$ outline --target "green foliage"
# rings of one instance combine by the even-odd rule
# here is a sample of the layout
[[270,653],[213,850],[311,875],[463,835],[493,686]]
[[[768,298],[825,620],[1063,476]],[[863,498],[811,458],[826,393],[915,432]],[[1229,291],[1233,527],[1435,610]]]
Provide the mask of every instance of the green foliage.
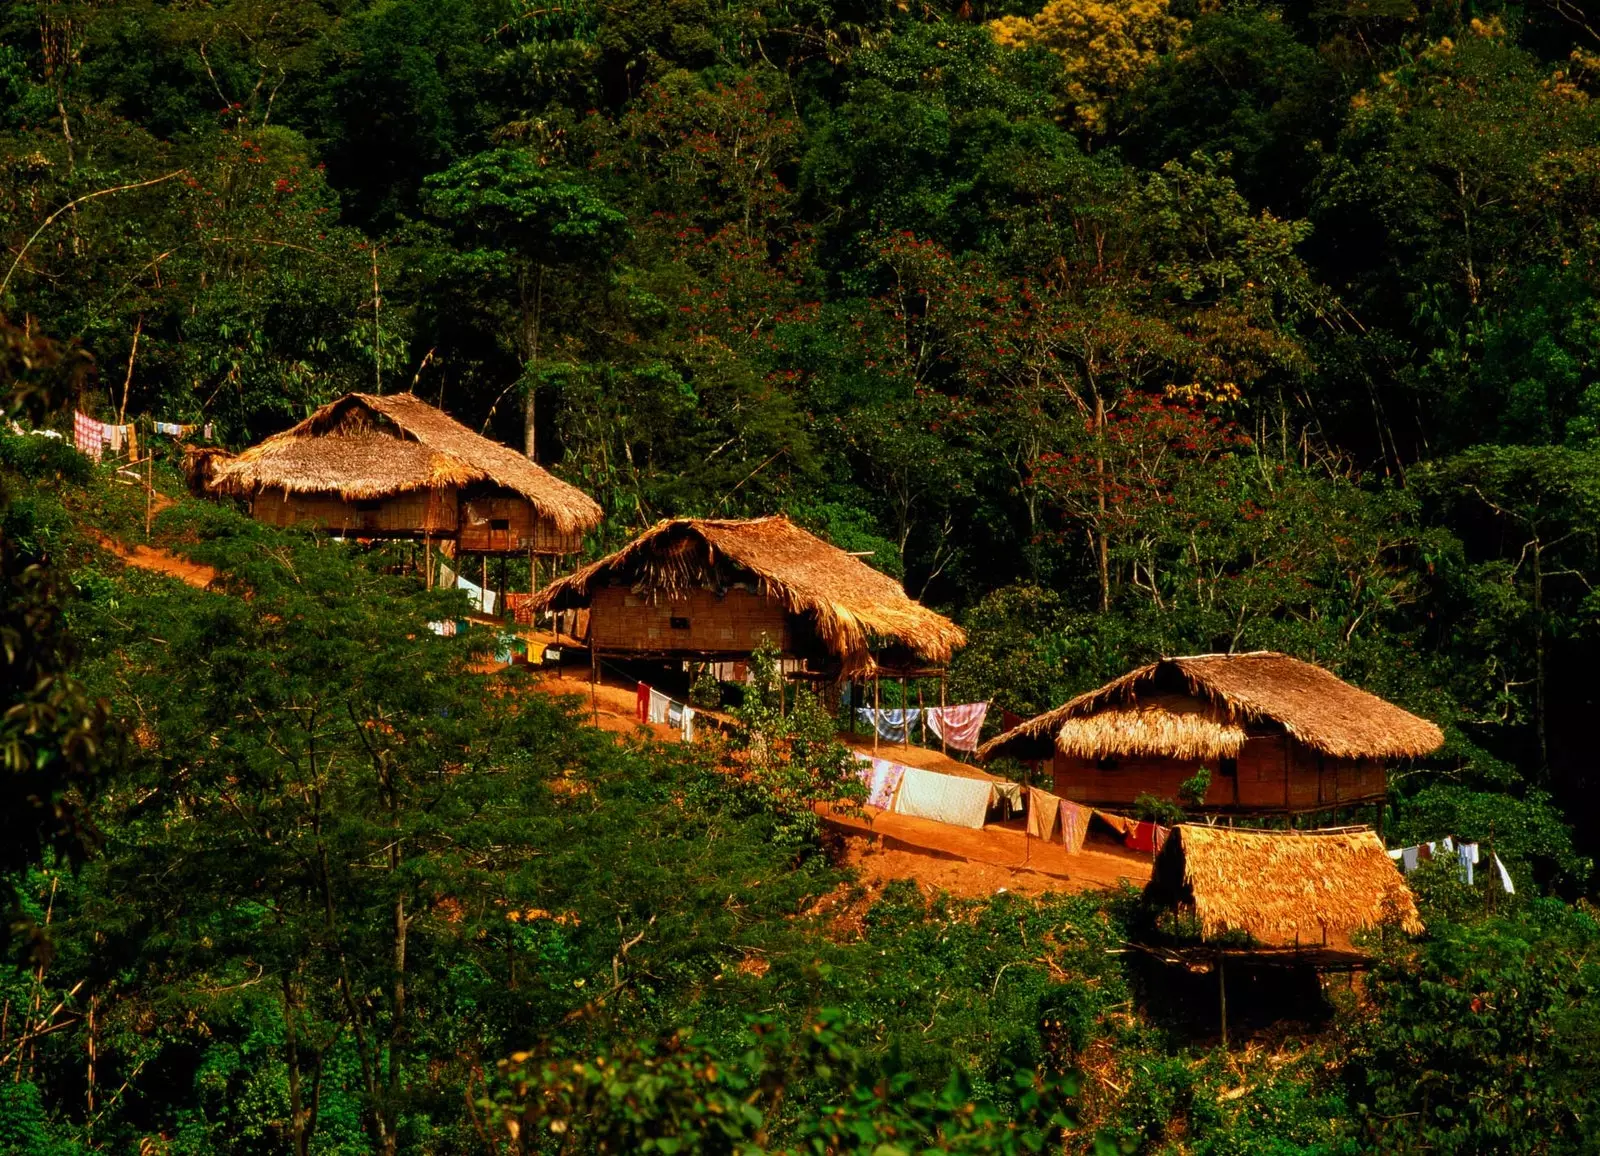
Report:
[[1394,957],[1374,972],[1369,987],[1375,1013],[1353,1027],[1347,1078],[1369,1141],[1383,1149],[1427,1147],[1446,1152],[1588,1151],[1595,1143],[1591,1108],[1597,1059],[1592,1024],[1596,970],[1592,957],[1599,930],[1590,915],[1549,900],[1537,900],[1515,913],[1465,925],[1436,919],[1413,958]]
[[957,1068],[939,1090],[921,1089],[894,1052],[869,1056],[854,1045],[855,1027],[834,1010],[824,1009],[798,1034],[769,1019],[753,1020],[732,1053],[717,1053],[685,1034],[574,1064],[520,1053],[502,1067],[503,1089],[486,1106],[514,1139],[529,1138],[518,1150],[538,1150],[542,1136],[575,1134],[571,1150],[605,1152],[794,1153],[848,1149],[888,1154],[932,1150],[957,1153],[1022,1153],[1048,1150],[1072,1124],[1067,1105],[1077,1089],[1077,1080],[1017,1067],[1012,1073],[1016,1115],[974,1095],[970,1080]]

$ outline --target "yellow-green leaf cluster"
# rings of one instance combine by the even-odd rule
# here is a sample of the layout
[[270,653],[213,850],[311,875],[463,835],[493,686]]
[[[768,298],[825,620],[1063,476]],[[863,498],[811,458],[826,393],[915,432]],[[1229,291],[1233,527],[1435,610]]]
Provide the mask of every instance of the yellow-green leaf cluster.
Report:
[[1171,49],[1188,29],[1188,22],[1171,15],[1168,0],[1050,0],[1035,17],[1006,16],[990,23],[990,30],[1000,44],[1017,48],[1044,47],[1057,55],[1065,66],[1067,93],[1080,125],[1094,131],[1103,130],[1111,101],[1129,88],[1161,54]]

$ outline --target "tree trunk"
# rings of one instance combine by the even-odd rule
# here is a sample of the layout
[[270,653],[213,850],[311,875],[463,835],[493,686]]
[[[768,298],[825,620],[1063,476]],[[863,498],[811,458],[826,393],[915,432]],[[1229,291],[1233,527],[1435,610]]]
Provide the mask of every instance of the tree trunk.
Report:
[[1534,708],[1535,728],[1539,762],[1538,767],[1541,781],[1548,786],[1549,774],[1548,745],[1546,719],[1546,634],[1543,604],[1542,542],[1536,540],[1531,551],[1533,567],[1534,642],[1535,646]]
[[1105,471],[1103,426],[1105,418],[1104,400],[1100,392],[1095,390],[1096,476],[1098,521],[1095,529],[1098,577],[1100,585],[1100,608],[1103,613],[1109,611],[1110,582],[1109,577],[1108,547],[1106,530],[1107,500]]
[[527,291],[527,271],[520,274],[522,305],[522,340],[524,360],[524,373],[528,378],[524,404],[524,453],[531,460],[536,460],[536,385],[539,354],[544,268],[541,264],[535,268],[533,295],[530,302]]

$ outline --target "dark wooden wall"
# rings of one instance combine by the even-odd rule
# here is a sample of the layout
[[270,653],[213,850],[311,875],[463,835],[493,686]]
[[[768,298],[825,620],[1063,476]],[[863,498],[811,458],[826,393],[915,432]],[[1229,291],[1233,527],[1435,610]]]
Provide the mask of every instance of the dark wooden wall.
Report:
[[455,489],[443,489],[413,492],[371,501],[346,500],[335,494],[286,494],[280,490],[263,490],[252,501],[252,516],[259,521],[278,527],[307,523],[335,532],[364,536],[413,536],[453,534],[457,527],[457,502]]
[[1054,792],[1062,797],[1089,805],[1128,806],[1142,793],[1175,800],[1179,786],[1205,764],[1213,775],[1202,809],[1247,812],[1307,811],[1381,797],[1386,789],[1385,769],[1378,760],[1343,760],[1323,757],[1282,734],[1249,736],[1237,759],[1235,775],[1224,775],[1220,760],[1116,759],[1106,766],[1056,752],[1053,763]]
[[582,532],[561,533],[548,520],[540,517],[532,503],[519,496],[507,493],[463,500],[461,504],[460,530],[457,542],[459,551],[471,553],[527,553],[530,548],[538,555],[563,555],[576,553],[582,548]]
[[769,638],[785,653],[790,653],[793,641],[788,611],[777,601],[735,586],[721,596],[710,590],[692,590],[684,601],[653,600],[635,594],[624,586],[607,586],[596,590],[590,606],[590,643],[601,650],[658,653],[677,651],[687,653],[745,655],[754,651],[764,637]]

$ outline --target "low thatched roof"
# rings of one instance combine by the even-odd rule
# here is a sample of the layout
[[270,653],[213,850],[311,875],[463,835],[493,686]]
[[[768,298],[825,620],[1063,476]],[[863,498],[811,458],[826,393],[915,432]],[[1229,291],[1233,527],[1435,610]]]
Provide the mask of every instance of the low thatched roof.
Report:
[[1004,753],[1025,758],[1046,758],[1052,746],[1082,757],[1154,756],[1189,760],[1237,755],[1247,724],[1277,726],[1309,748],[1337,759],[1421,757],[1443,745],[1443,733],[1433,724],[1344,681],[1320,667],[1274,651],[1163,658],[1025,722],[983,745],[977,753],[981,759]]
[[561,533],[583,532],[600,523],[603,511],[593,499],[508,447],[481,436],[410,393],[374,395],[354,393],[322,407],[305,420],[247,450],[218,469],[211,484],[215,492],[249,494],[271,487],[289,493],[333,493],[346,500],[378,499],[410,491],[486,483],[510,489],[525,498]]
[[903,648],[926,662],[945,663],[967,637],[956,624],[910,599],[897,581],[779,516],[747,520],[674,519],[662,521],[618,551],[544,587],[532,600],[533,610],[564,609],[587,606],[596,587],[622,584],[646,596],[676,598],[695,588],[718,588],[745,575],[754,580],[760,593],[776,598],[790,613],[811,618],[821,641],[849,673],[874,669],[873,649],[885,645]]
[[1416,934],[1423,929],[1414,897],[1378,837],[1368,828],[1329,832],[1249,831],[1182,823],[1175,827],[1158,855],[1146,896],[1197,917],[1203,936],[1211,940],[1230,932],[1246,932],[1260,945],[1270,947],[1348,945],[1350,932],[1388,925]]

